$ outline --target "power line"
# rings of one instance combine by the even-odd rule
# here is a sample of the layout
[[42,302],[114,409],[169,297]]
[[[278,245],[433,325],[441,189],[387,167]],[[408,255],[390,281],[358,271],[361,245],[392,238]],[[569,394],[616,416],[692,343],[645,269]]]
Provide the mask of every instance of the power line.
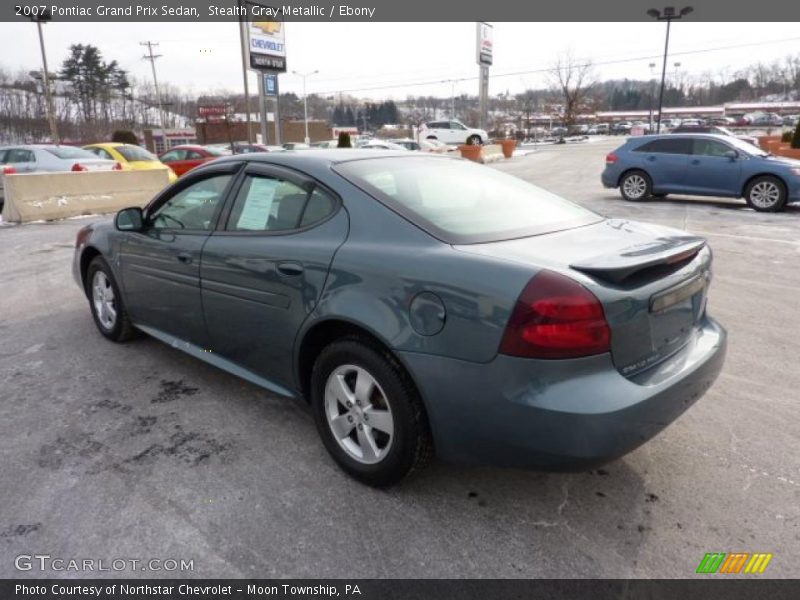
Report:
[[[436,79],[421,81],[415,81],[345,89],[341,89],[326,91],[312,92],[316,95],[326,95],[338,93],[385,90],[406,87],[416,87],[455,82],[474,81],[478,80],[479,76],[466,76],[458,78]],[[706,53],[753,46],[759,46],[770,43],[779,43],[800,40],[800,36],[777,40],[763,41],[701,49],[675,52],[670,53],[671,57]],[[574,65],[578,68],[584,66],[600,66],[629,63],[662,58],[661,54],[609,60]],[[493,74],[492,79],[507,77],[517,77],[522,75],[537,74],[555,72],[554,67],[544,67],[540,68],[504,73]]]
[[146,46],[148,50],[148,54],[144,55],[141,59],[150,61],[151,65],[155,91],[157,100],[160,120],[163,135],[166,136],[166,125],[162,99],[159,89],[155,66],[155,60],[163,56],[162,55],[153,53],[153,47],[160,45],[156,42],[146,41],[139,44],[142,46]]

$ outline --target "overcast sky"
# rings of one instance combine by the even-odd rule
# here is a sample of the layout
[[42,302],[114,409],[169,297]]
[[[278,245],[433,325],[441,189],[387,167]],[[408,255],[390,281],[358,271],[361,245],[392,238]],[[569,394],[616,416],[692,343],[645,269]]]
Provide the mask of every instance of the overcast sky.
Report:
[[[441,80],[475,78],[456,83],[454,92],[476,94],[475,23],[290,23],[286,25],[287,62],[290,70],[320,72],[308,79],[308,92],[333,94],[342,91],[361,97],[403,99],[408,93],[449,96],[453,87]],[[241,91],[242,81],[237,23],[52,23],[45,25],[45,39],[51,71],[59,67],[70,44],[83,42],[98,45],[106,60],[114,59],[137,78],[151,79],[149,63],[140,59],[144,51],[139,41],[159,41],[158,79],[198,93],[220,90]],[[657,62],[660,76],[661,58],[664,40],[665,23],[648,22],[640,23],[494,23],[494,64],[491,70],[490,94],[546,85],[546,74],[501,75],[547,68],[558,54],[570,48],[575,56],[593,60],[598,78],[651,78],[650,62]],[[674,71],[674,62],[681,62],[680,70],[686,75],[726,71],[730,73],[753,62],[771,62],[791,54],[800,54],[800,31],[795,23],[696,23],[688,22],[673,23],[667,73]],[[41,69],[36,27],[29,23],[0,23],[0,39],[7,41],[0,65],[10,71]],[[301,92],[300,78],[289,73],[280,77],[281,92]],[[440,82],[427,85],[413,85],[428,81]]]

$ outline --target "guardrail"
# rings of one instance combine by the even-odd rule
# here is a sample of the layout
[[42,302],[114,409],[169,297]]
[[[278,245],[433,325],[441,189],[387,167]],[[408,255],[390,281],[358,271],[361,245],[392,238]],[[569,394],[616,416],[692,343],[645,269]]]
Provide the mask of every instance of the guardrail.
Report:
[[142,206],[169,183],[166,168],[157,170],[13,174],[4,176],[5,200],[2,215],[4,222],[20,223],[41,220],[52,220],[91,214],[111,213],[130,206]]

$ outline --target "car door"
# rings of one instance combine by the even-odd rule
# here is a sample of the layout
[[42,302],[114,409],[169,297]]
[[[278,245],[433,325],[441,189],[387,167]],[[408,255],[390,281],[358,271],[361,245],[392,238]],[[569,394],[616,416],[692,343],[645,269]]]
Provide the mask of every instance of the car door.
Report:
[[672,193],[684,191],[686,184],[685,179],[691,148],[691,138],[676,136],[669,136],[652,140],[635,149],[634,153],[640,157],[640,166],[650,175],[654,193]]
[[323,289],[334,254],[347,237],[349,221],[338,197],[316,181],[294,171],[271,166],[253,164],[247,168],[235,197],[229,202],[219,228],[210,237],[203,250],[201,262],[202,299],[212,352],[282,386],[292,387],[292,352],[295,338],[302,323],[315,306]]
[[204,154],[198,151],[194,150],[188,150],[186,156],[186,161],[185,159],[186,167],[184,173],[206,162],[210,161],[213,157]]
[[465,144],[468,137],[468,131],[466,127],[459,122],[455,121],[451,121],[449,123],[449,127],[450,141],[447,143],[452,143]]
[[428,127],[428,132],[426,132],[426,137],[434,137],[442,142],[449,143],[450,132],[449,127],[449,123],[445,122],[431,122]]
[[207,338],[201,305],[200,284],[200,258],[202,249],[216,223],[225,198],[241,163],[228,163],[182,181],[171,188],[147,208],[144,231],[125,233],[120,243],[119,258],[121,277],[130,318],[134,323],[203,348],[207,347]]
[[[741,162],[738,151],[734,148],[720,140],[698,137],[692,139],[692,154],[689,161],[686,178],[687,192],[705,195],[740,196]],[[731,151],[735,153],[735,157],[730,156]]]
[[34,172],[37,166],[37,162],[33,151],[25,148],[9,148],[4,159],[4,164],[11,166],[15,169],[17,173],[27,173]]
[[182,175],[192,167],[187,160],[186,161],[188,152],[185,148],[176,148],[161,155],[160,160],[164,163],[171,167],[178,176]]

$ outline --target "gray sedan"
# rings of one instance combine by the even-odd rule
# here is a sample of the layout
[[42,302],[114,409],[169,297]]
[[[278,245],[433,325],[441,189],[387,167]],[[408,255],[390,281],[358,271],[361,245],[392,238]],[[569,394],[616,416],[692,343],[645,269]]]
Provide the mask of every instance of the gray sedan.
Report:
[[76,147],[59,145],[13,145],[0,148],[0,212],[4,203],[4,174],[9,173],[22,174],[26,173],[102,170],[122,169],[120,165],[115,161],[99,158],[91,152]]
[[158,195],[145,207],[122,210],[112,223],[91,224],[78,233],[73,268],[100,334],[119,343],[142,332],[278,394],[308,401],[326,449],[345,471],[369,485],[391,485],[435,455],[445,460],[525,466],[584,467],[617,458],[653,437],[699,399],[717,377],[724,361],[726,333],[705,310],[713,255],[704,240],[686,232],[600,216],[509,175],[459,159],[409,153],[337,149],[330,151],[241,155],[220,159],[198,168]]

